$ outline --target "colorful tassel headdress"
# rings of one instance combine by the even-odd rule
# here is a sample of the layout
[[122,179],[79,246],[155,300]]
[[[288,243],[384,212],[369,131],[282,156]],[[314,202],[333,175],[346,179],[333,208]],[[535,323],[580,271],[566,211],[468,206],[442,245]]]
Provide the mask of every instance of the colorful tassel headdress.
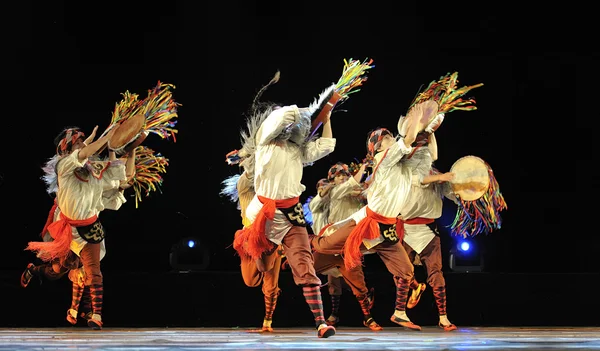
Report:
[[367,79],[365,75],[368,70],[374,67],[372,58],[361,61],[350,58],[349,60],[344,59],[344,67],[341,76],[336,83],[324,90],[319,97],[309,108],[311,116],[314,116],[312,123],[311,131],[309,138],[313,136],[318,129],[325,121],[327,113],[347,100],[351,94],[358,92],[363,84]]
[[148,90],[148,96],[144,99],[139,101],[139,96],[128,91],[122,94],[123,98],[120,102],[116,104],[112,114],[111,124],[103,134],[104,135],[112,128],[116,127],[122,122],[138,114],[144,115],[146,119],[144,128],[144,132],[158,135],[164,139],[168,139],[172,137],[174,142],[176,142],[175,134],[179,131],[175,127],[178,115],[177,108],[182,105],[176,102],[173,98],[171,90],[176,86],[159,82],[153,89]]
[[385,136],[388,135],[393,137],[393,135],[388,129],[384,128],[379,128],[370,132],[369,136],[366,143],[367,153],[366,162],[373,162],[373,157],[377,152],[381,145],[381,143]]
[[166,168],[168,165],[168,159],[163,156],[159,153],[155,153],[154,150],[144,146],[138,146],[135,150],[135,174],[130,183],[134,190],[136,209],[144,196],[149,196],[151,192],[157,191],[161,191],[163,180],[162,174],[166,173]]
[[81,139],[85,138],[85,134],[78,128],[69,128],[64,131],[64,136],[59,142],[56,148],[56,153],[59,155],[64,155],[70,152],[77,140],[81,138]]
[[409,110],[416,104],[432,99],[439,104],[438,113],[446,113],[458,110],[472,111],[477,109],[475,104],[476,100],[472,98],[464,99],[462,98],[466,93],[475,88],[483,86],[483,83],[457,88],[458,80],[458,72],[448,73],[436,81],[432,81],[425,90],[417,95],[410,105]]
[[[488,163],[474,156],[468,156],[459,160],[455,165],[462,159],[471,158],[476,159],[485,165],[485,171],[489,180],[487,186],[484,184],[483,188],[477,184],[477,180],[473,178],[470,183],[465,183],[461,186],[457,186],[452,182],[452,188],[455,193],[462,193],[457,189],[469,187],[476,189],[476,193],[473,197],[465,196],[459,196],[458,207],[454,221],[450,226],[452,235],[459,236],[466,238],[475,236],[482,233],[488,234],[493,231],[501,228],[502,219],[500,213],[508,208],[492,169]],[[455,172],[454,167],[450,172]],[[478,172],[471,171],[474,174]],[[469,194],[468,190],[465,194]]]
[[327,180],[331,182],[334,181],[335,177],[340,174],[351,176],[350,170],[348,165],[341,162],[338,162],[329,168]]

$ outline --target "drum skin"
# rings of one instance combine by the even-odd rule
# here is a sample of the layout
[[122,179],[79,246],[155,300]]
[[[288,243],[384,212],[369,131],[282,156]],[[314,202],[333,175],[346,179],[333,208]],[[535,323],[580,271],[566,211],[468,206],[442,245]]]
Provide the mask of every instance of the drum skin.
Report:
[[451,168],[450,172],[454,173],[454,179],[450,182],[453,190],[463,201],[473,201],[482,197],[488,190],[490,183],[490,179],[487,164],[481,158],[470,155],[461,158],[455,162]]
[[148,132],[144,130],[146,120],[144,115],[138,114],[122,122],[117,128],[118,128],[108,142],[108,149],[120,155],[126,154],[142,143],[146,139]]

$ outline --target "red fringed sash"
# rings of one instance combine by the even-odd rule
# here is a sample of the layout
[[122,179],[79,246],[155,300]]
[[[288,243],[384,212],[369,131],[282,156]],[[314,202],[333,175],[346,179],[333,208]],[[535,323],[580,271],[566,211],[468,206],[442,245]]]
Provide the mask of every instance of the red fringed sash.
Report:
[[367,205],[366,210],[367,216],[357,224],[348,237],[343,249],[346,269],[351,269],[362,264],[362,254],[360,248],[364,240],[370,240],[375,239],[380,236],[380,232],[378,223],[381,223],[390,225],[396,223],[398,219],[395,217],[385,217],[373,212]]
[[252,223],[248,226],[236,232],[233,244],[233,248],[237,251],[240,256],[247,255],[254,259],[260,258],[262,254],[272,249],[274,244],[266,237],[265,229],[267,222],[274,220],[276,208],[288,208],[293,206],[299,202],[299,197],[282,200],[274,200],[259,196],[258,197],[263,206]]
[[396,232],[400,242],[403,242],[404,232],[404,224],[428,224],[435,221],[432,219],[418,217],[405,221],[398,217],[385,217],[373,212],[367,205],[366,209],[367,217],[358,223],[352,231],[347,239],[343,249],[346,269],[351,269],[362,264],[362,254],[360,248],[364,240],[373,240],[380,236],[380,231],[378,223],[390,225],[396,223]]
[[97,215],[84,220],[74,220],[67,218],[61,211],[59,219],[55,222],[51,222],[55,212],[57,206],[56,202],[51,209],[47,222],[42,233],[43,236],[47,229],[54,240],[49,242],[30,242],[25,249],[39,253],[39,258],[44,261],[51,261],[57,258],[64,258],[69,252],[72,239],[72,228],[73,226],[77,227],[91,225],[97,220]]

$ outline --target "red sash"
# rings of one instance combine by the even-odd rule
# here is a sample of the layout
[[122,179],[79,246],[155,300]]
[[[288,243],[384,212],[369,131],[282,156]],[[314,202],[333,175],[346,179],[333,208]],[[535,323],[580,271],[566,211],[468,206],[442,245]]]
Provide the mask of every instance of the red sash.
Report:
[[72,239],[72,227],[77,227],[91,225],[98,219],[97,214],[87,219],[81,220],[74,220],[67,217],[61,212],[58,220],[52,223],[52,220],[57,206],[56,201],[51,209],[45,226],[42,234],[43,236],[47,229],[54,241],[45,242],[30,242],[27,247],[26,250],[37,252],[43,261],[51,261],[57,258],[64,258],[69,252]]
[[293,206],[299,202],[299,197],[291,198],[283,200],[275,200],[260,196],[257,197],[263,205],[255,219],[251,224],[236,232],[233,244],[233,248],[241,255],[247,255],[254,259],[260,258],[262,254],[272,249],[274,245],[266,236],[265,232],[266,222],[274,220],[276,208],[288,208]]

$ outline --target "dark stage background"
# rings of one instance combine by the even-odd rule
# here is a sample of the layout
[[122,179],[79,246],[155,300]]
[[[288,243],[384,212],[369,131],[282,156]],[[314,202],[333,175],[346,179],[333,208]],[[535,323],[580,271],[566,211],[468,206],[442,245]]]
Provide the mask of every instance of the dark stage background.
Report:
[[[230,291],[257,297],[254,314],[259,322],[263,308],[258,289],[244,288],[238,272],[239,261],[229,246],[241,220],[236,205],[219,195],[221,181],[239,170],[224,163],[225,154],[240,146],[239,134],[246,111],[259,88],[279,69],[282,79],[265,93],[263,99],[306,106],[342,74],[343,58],[373,58],[375,65],[361,91],[353,95],[331,119],[337,146],[334,153],[304,170],[305,200],[332,163],[364,158],[366,133],[380,125],[393,129],[420,87],[449,72],[459,71],[459,85],[485,84],[467,94],[477,99],[478,111],[449,113],[437,136],[441,156],[436,166],[445,172],[463,155],[477,155],[491,164],[508,206],[500,230],[475,239],[484,252],[484,272],[472,275],[448,272],[449,293],[462,298],[450,312],[464,324],[510,323],[597,323],[598,304],[592,296],[581,293],[598,280],[600,243],[596,221],[599,177],[595,171],[595,136],[598,115],[593,96],[598,82],[598,48],[584,44],[597,34],[580,5],[577,11],[546,6],[530,12],[505,3],[497,4],[471,1],[435,3],[371,2],[367,3],[227,1],[219,2],[109,2],[25,1],[11,4],[5,15],[5,57],[11,62],[4,67],[4,130],[0,193],[3,200],[2,289],[12,297],[3,301],[4,311],[30,304],[33,312],[45,309],[43,295],[60,311],[66,310],[69,297],[68,281],[28,289],[24,293],[18,284],[19,275],[34,255],[23,250],[29,240],[37,240],[52,202],[43,185],[41,166],[54,152],[53,139],[65,126],[78,125],[88,134],[96,124],[102,132],[110,121],[112,109],[126,90],[143,95],[159,81],[175,84],[174,97],[180,103],[177,142],[149,135],[146,144],[170,159],[161,193],[153,193],[136,208],[133,197],[117,212],[106,211],[101,215],[107,231],[107,255],[101,265],[107,281],[138,282],[130,289],[106,288],[106,305],[120,293],[133,302],[153,293],[152,282],[161,286],[163,314],[177,312],[196,323],[180,300],[169,309],[166,297],[177,299],[178,288],[191,298],[213,291],[217,300],[202,311],[238,300]],[[187,237],[195,237],[211,256],[206,272],[180,276],[170,272],[169,255],[172,245]],[[521,293],[528,294],[508,318],[497,320],[468,316],[470,294],[478,294],[486,311],[503,309],[491,303]],[[373,284],[386,288],[391,281],[378,259],[371,259],[365,269]],[[552,311],[570,309],[568,315],[523,319],[517,308],[535,306],[534,314],[548,307]],[[4,325],[24,326],[36,322],[5,313]],[[454,217],[455,206],[447,206],[440,223],[448,226]],[[455,244],[446,228],[441,235],[446,252]],[[114,311],[113,324],[137,323]],[[63,322],[54,311],[46,320]],[[230,280],[230,287],[212,290]],[[298,294],[298,308],[306,309]],[[577,308],[564,302],[578,300]],[[207,325],[216,318],[201,319]],[[227,326],[228,319],[214,323]],[[216,307],[210,315],[223,313]]]

